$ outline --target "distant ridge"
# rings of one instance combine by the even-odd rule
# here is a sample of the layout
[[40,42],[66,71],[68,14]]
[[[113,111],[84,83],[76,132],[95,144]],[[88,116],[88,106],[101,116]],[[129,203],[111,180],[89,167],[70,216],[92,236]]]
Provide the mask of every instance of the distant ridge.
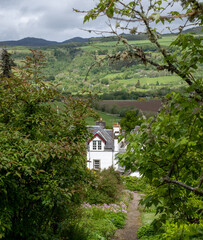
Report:
[[193,32],[197,34],[202,34],[203,32],[203,31],[202,27],[192,27],[194,28],[190,28],[183,31],[183,33],[186,33]]
[[59,43],[55,41],[50,41],[39,38],[29,37],[25,38],[24,38],[20,40],[14,41],[4,41],[0,42],[1,47],[2,45],[9,46],[28,46],[33,47],[46,46],[55,45]]
[[31,37],[27,37],[19,40],[7,41],[0,41],[0,46],[20,46],[37,47],[50,46],[57,45],[74,42],[80,43],[84,42],[88,42],[88,38],[85,38],[77,37],[61,42],[53,41],[49,41],[44,39]]
[[[111,37],[95,37],[89,38],[75,37],[68,40],[62,41],[64,42],[51,41],[39,38],[31,37],[24,38],[19,40],[7,41],[0,41],[0,47],[9,46],[19,46],[36,47],[51,46],[55,45],[59,45],[69,43],[85,43],[91,41],[89,42],[100,41],[106,42],[109,41],[115,41],[118,39],[114,36],[109,36]],[[147,39],[147,35],[145,34],[133,35],[127,34],[123,34],[125,38],[126,38],[129,40],[143,40]],[[194,27],[183,31],[183,33],[194,32],[198,34],[202,34],[203,33],[201,27]],[[167,34],[165,35],[169,35],[171,34]]]
[[76,37],[72,38],[68,40],[61,42],[60,44],[70,43],[71,42],[75,42],[80,43],[87,42],[90,40],[87,38]]

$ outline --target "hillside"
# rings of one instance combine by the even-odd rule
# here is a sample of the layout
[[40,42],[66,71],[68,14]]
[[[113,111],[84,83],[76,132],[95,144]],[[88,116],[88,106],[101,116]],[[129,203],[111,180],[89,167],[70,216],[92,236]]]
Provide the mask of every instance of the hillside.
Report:
[[203,32],[203,31],[202,27],[193,27],[188,29],[187,29],[183,31],[183,33],[187,33],[192,32],[198,34],[202,34]]
[[[117,41],[117,37],[113,36],[108,36],[110,37],[92,37],[88,38],[76,37],[60,42],[55,41],[51,41],[39,38],[31,37],[27,37],[19,40],[5,41],[0,41],[0,46],[22,46],[37,47],[48,46],[59,45],[69,43],[75,43],[100,42],[108,42]],[[120,35],[123,35],[128,41],[146,40],[148,39],[146,34],[136,34],[138,35],[124,34],[124,33]],[[202,34],[202,30],[201,27],[194,27],[183,31],[183,33],[193,32],[197,34]],[[166,36],[164,35],[160,36],[162,37]],[[168,35],[172,35],[170,34],[165,34]]]
[[[179,77],[173,75],[166,71],[157,71],[156,68],[149,65],[144,65],[139,61],[135,59],[132,60],[128,59],[116,61],[107,61],[108,56],[125,50],[124,46],[114,41],[104,41],[104,39],[95,41],[87,41],[87,39],[77,38],[70,40],[76,42],[64,42],[60,44],[56,44],[56,42],[49,42],[48,47],[46,41],[32,38],[28,38],[23,41],[35,41],[35,48],[42,51],[47,60],[47,68],[44,69],[44,74],[46,77],[46,81],[50,81],[57,84],[60,90],[67,94],[80,94],[83,92],[97,94],[98,98],[102,100],[124,100],[128,99],[133,100],[140,99],[160,98],[173,90],[180,90],[184,88],[184,84]],[[130,40],[131,45],[141,46],[145,53],[152,56],[158,63],[162,62],[162,58],[155,46],[151,44],[148,40]],[[22,60],[29,54],[29,47],[18,46],[12,47],[10,45],[9,50],[13,55],[15,62],[20,65]],[[178,51],[170,46],[170,43],[175,39],[175,35],[164,35],[158,41],[170,51]],[[202,66],[194,73],[198,76],[203,76],[203,69]],[[45,46],[37,47],[37,44],[41,45],[44,41]]]
[[0,42],[0,46],[25,46],[34,47],[45,46],[49,46],[59,44],[55,41],[48,41],[43,39],[31,37],[28,37],[20,40],[14,41],[8,41]]
[[34,47],[51,46],[58,45],[62,44],[75,42],[75,43],[79,42],[80,43],[84,42],[88,42],[88,39],[83,38],[79,37],[72,38],[68,40],[66,40],[62,42],[53,41],[49,41],[44,39],[31,37],[27,37],[19,40],[13,41],[2,41],[0,42],[0,46],[25,46]]

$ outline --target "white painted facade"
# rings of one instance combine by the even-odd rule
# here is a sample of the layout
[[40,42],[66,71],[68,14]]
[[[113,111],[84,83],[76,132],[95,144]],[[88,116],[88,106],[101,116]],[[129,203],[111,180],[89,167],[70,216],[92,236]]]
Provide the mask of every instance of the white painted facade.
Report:
[[114,124],[113,130],[107,129],[105,129],[105,122],[104,125],[98,123],[98,125],[92,127],[90,130],[93,134],[93,136],[90,140],[87,145],[87,167],[90,169],[99,169],[101,170],[106,169],[112,166],[117,170],[122,171],[124,170],[118,166],[117,162],[117,158],[116,156],[119,152],[123,152],[125,151],[125,147],[120,147],[124,145],[118,141],[118,137],[120,133],[120,125],[118,124]]

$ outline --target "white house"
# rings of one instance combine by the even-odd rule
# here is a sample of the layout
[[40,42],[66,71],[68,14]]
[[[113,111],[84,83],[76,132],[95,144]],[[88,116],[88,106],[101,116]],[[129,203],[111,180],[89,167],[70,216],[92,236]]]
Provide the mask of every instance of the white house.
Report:
[[117,170],[122,171],[124,171],[124,169],[120,167],[117,163],[118,159],[117,161],[116,154],[125,152],[125,148],[126,148],[124,141],[118,142],[118,136],[120,135],[121,131],[120,125],[119,123],[115,123],[113,127],[113,129],[106,129],[105,126],[105,122],[100,119],[100,121],[96,122],[96,125],[89,128],[89,130],[92,134],[92,138],[88,141],[87,148],[87,167],[90,169],[96,169],[96,170],[100,169],[102,170],[106,168],[106,169],[112,166]]

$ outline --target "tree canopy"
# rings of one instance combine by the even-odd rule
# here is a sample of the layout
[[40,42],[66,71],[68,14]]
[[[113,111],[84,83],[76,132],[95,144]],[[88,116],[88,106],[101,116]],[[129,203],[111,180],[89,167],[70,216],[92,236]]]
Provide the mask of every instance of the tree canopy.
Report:
[[[88,132],[86,128],[84,119],[89,111],[89,101],[80,99],[65,98],[57,91],[53,85],[49,85],[43,81],[41,70],[45,63],[42,53],[32,49],[32,56],[26,58],[22,67],[9,71],[9,75],[2,74],[0,80],[0,190],[0,239],[61,239],[64,235],[64,231],[69,221],[73,218],[77,204],[82,200],[81,194],[87,176],[86,167],[86,141],[88,137]],[[62,108],[57,108],[56,104],[60,104]],[[64,101],[60,103],[57,101]]]
[[128,133],[132,130],[137,126],[142,125],[140,124],[144,121],[139,115],[139,110],[130,110],[126,112],[124,117],[122,118],[120,123],[122,128],[123,129]]

